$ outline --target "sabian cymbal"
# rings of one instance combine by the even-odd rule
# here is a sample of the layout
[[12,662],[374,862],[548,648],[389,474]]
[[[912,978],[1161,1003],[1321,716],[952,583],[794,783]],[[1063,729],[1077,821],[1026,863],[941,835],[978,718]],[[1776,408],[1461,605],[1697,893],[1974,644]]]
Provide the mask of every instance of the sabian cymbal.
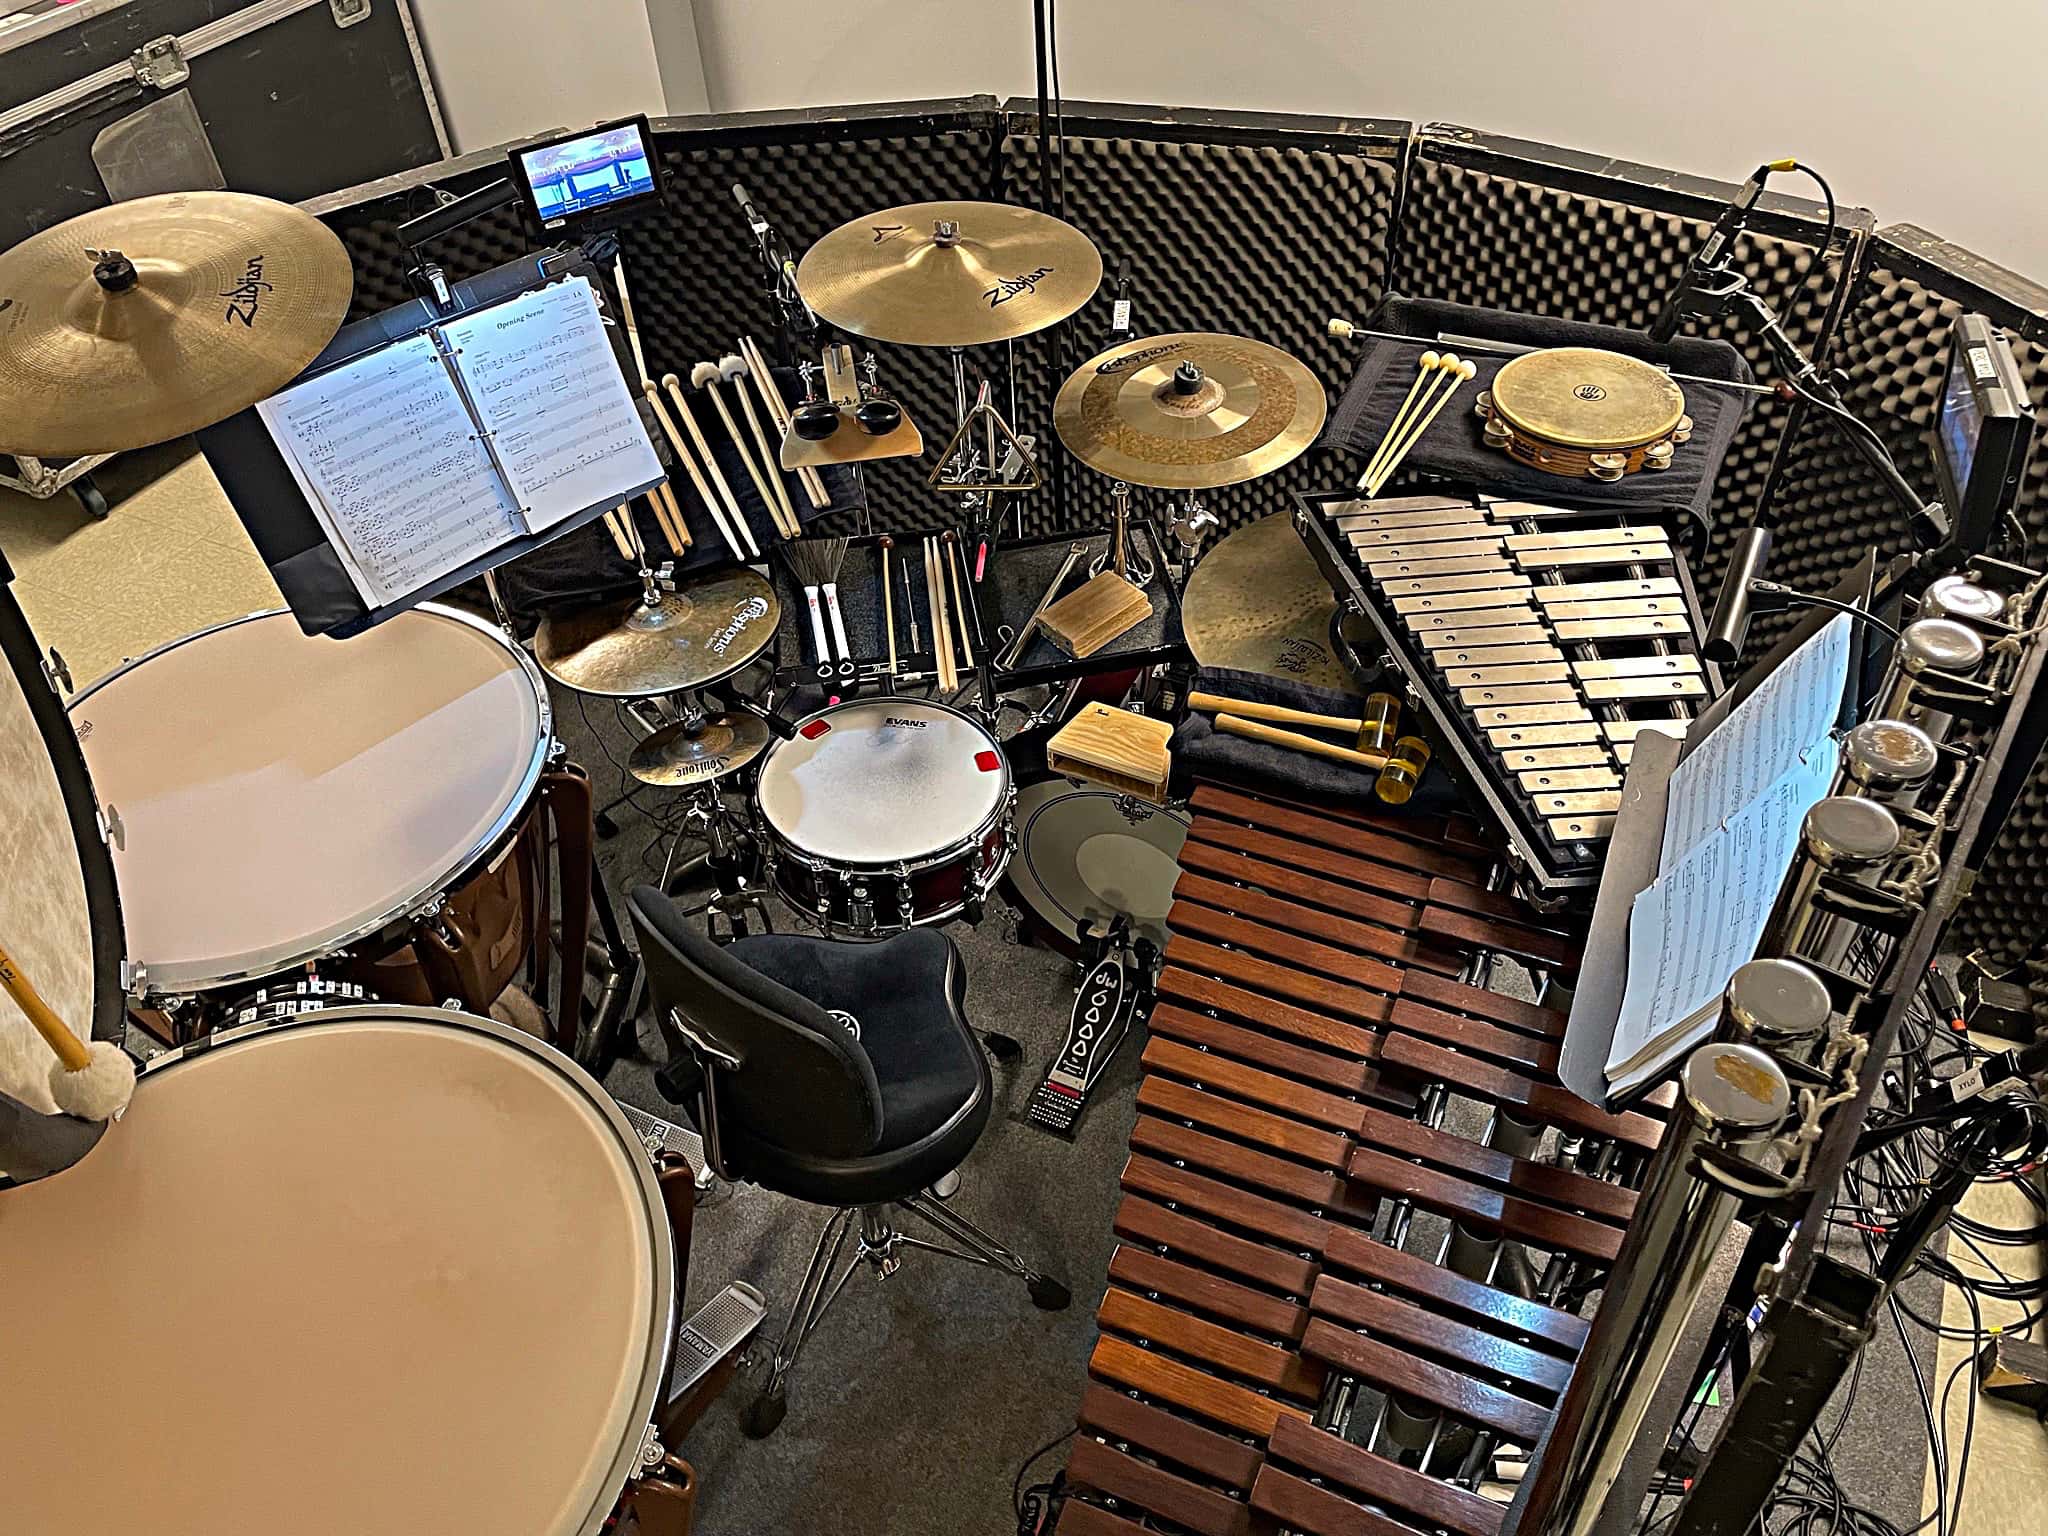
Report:
[[0,450],[56,459],[136,449],[214,424],[275,392],[305,368],[337,333],[353,292],[351,263],[342,242],[320,222],[289,204],[233,192],[184,192],[137,199],[89,212],[43,231],[0,255]]
[[602,696],[632,698],[679,692],[721,680],[753,660],[773,638],[781,613],[774,587],[754,571],[740,568],[696,579],[679,591],[664,594],[652,609],[635,597],[543,619],[535,637],[535,657],[544,671],[571,689]]
[[957,347],[984,345],[1029,335],[1072,315],[1097,291],[1103,275],[1100,254],[1086,235],[1058,218],[1031,209],[995,203],[963,201],[918,203],[882,210],[838,227],[817,241],[798,264],[797,290],[817,315],[847,331],[879,341],[918,346]]
[[1063,443],[1078,459],[1103,473],[1134,484],[1171,489],[1205,489],[1235,484],[1273,471],[1295,458],[1315,439],[1328,413],[1324,390],[1306,366],[1278,348],[1246,338],[1212,333],[1179,333],[1129,341],[1083,364],[1061,387],[1054,405],[1054,424]]
[[748,765],[764,751],[770,734],[765,721],[744,712],[730,711],[692,721],[676,721],[635,746],[629,758],[628,769],[640,782],[660,787],[687,787],[721,778]]
[[1188,580],[1182,602],[1183,629],[1190,649],[1200,665],[1242,670],[1357,695],[1356,683],[1330,647],[1330,623],[1337,610],[1334,594],[1291,523],[1290,515],[1277,512],[1230,533],[1203,556]]

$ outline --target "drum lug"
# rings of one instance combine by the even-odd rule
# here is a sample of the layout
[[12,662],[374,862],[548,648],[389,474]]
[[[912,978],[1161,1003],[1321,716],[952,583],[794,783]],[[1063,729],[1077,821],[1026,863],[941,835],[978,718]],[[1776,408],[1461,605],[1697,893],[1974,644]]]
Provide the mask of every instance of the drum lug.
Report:
[[120,981],[125,994],[134,999],[140,1000],[146,993],[147,973],[146,968],[143,964],[124,958],[120,963]]
[[863,880],[852,884],[849,891],[848,904],[849,923],[856,929],[871,930],[875,927],[876,919],[875,904],[868,884]]
[[111,805],[96,809],[96,818],[102,841],[125,852],[125,827],[117,809]]
[[658,1437],[657,1426],[650,1423],[643,1431],[637,1456],[640,1468],[651,1471],[661,1466],[667,1454]]
[[60,652],[53,645],[40,662],[40,668],[47,684],[61,700],[72,692],[74,685],[72,675]]

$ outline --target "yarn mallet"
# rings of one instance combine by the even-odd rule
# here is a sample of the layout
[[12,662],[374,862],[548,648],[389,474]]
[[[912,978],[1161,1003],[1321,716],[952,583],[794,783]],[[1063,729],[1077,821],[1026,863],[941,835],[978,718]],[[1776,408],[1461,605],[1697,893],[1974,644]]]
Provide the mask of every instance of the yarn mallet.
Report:
[[117,1045],[107,1041],[82,1042],[43,999],[6,950],[0,948],[0,982],[56,1057],[50,1069],[49,1086],[59,1111],[89,1121],[109,1120],[126,1108],[135,1090],[136,1074],[134,1063]]

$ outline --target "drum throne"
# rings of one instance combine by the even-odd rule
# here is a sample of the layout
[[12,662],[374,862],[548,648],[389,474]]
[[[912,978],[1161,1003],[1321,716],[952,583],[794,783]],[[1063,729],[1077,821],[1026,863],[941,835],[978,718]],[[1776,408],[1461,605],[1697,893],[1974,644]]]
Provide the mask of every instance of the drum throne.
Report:
[[[965,971],[958,949],[941,931],[916,927],[877,943],[847,944],[801,935],[761,935],[718,946],[691,927],[683,910],[653,886],[640,886],[628,902],[654,1006],[671,1057],[656,1079],[663,1094],[692,1115],[715,1173],[831,1209],[745,1428],[755,1438],[772,1433],[787,1412],[786,1384],[802,1348],[857,1268],[892,1275],[908,1251],[931,1252],[1005,1272],[1025,1282],[1032,1303],[1049,1311],[1067,1307],[1070,1291],[943,1203],[932,1191],[961,1166],[987,1125],[994,1097],[989,1065],[965,1014]],[[903,1212],[938,1240],[899,1229]]]

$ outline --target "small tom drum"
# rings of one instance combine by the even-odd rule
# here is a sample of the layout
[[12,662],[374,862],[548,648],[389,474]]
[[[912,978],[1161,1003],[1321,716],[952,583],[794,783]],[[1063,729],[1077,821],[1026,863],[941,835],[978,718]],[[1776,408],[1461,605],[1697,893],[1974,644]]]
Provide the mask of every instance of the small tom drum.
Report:
[[973,718],[946,705],[899,696],[844,702],[806,718],[791,739],[772,745],[760,769],[756,795],[776,889],[789,904],[841,937],[873,937],[966,914],[973,919],[1007,865],[1014,842],[1012,780],[998,740]]
[[[628,1483],[661,1456],[649,1434],[664,1394],[677,1308],[672,1229],[653,1161],[614,1102],[574,1063],[509,1027],[461,1013],[378,1005],[219,1034],[204,1048],[161,1056],[142,1075],[131,1106],[81,1162],[54,1177],[0,1191],[0,1316],[34,1323],[0,1330],[0,1443],[8,1446],[7,1528],[26,1532],[148,1530],[155,1536],[208,1536],[277,1523],[302,1536],[388,1536],[436,1530],[586,1536],[604,1529]],[[119,1433],[118,1455],[85,1454],[94,1423]]]

